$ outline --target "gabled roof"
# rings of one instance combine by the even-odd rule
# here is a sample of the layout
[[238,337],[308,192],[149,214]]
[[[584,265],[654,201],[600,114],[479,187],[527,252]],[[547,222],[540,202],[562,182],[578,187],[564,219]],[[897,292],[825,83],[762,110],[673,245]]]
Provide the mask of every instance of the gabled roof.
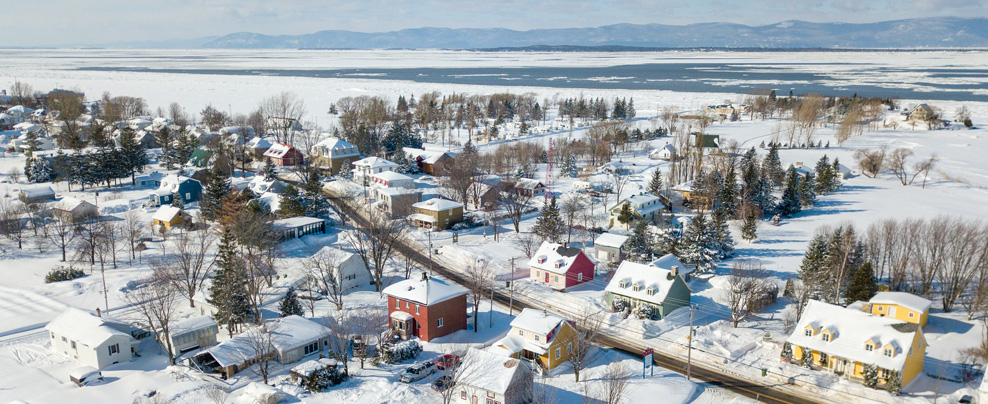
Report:
[[514,186],[516,188],[534,190],[539,187],[544,187],[544,184],[539,181],[534,179],[521,178],[515,181]]
[[121,337],[132,339],[131,335],[120,330],[130,329],[130,325],[124,322],[105,315],[101,317],[86,311],[75,308],[70,308],[50,322],[45,328],[50,332],[67,337],[91,348],[95,348],[112,337]]
[[612,233],[602,233],[598,238],[594,240],[594,246],[601,246],[617,248],[622,247],[629,237],[628,235],[624,235]]
[[372,168],[393,168],[398,167],[398,165],[388,160],[381,158],[372,156],[351,163],[355,166],[365,167]]
[[[669,270],[629,261],[623,261],[606,287],[605,291],[660,305],[664,303],[678,276],[672,276]],[[654,292],[651,296],[647,293],[650,286]],[[639,291],[634,291],[634,285],[640,285]],[[622,280],[626,283],[626,287],[621,287]]]
[[443,158],[454,158],[455,154],[447,151],[419,149],[419,148],[404,147],[402,150],[410,159],[417,160],[421,160],[422,163],[427,164],[436,164]]
[[462,376],[460,382],[466,385],[503,395],[513,384],[531,376],[529,368],[517,359],[509,358],[474,348],[470,348],[464,359],[460,369],[458,373]]
[[292,145],[281,143],[275,143],[268,148],[263,155],[267,157],[278,158],[282,158],[294,148]]
[[546,335],[558,327],[565,319],[556,315],[547,313],[546,311],[529,308],[525,308],[510,324],[512,328],[517,328],[542,335]]
[[180,208],[168,205],[161,206],[153,215],[151,219],[165,222],[169,222],[175,218],[182,210]]
[[173,194],[179,191],[180,185],[187,182],[192,181],[198,182],[197,180],[184,176],[174,175],[176,174],[170,174],[161,179],[160,184],[158,191],[165,192],[169,194]]
[[412,205],[414,208],[418,208],[427,210],[432,211],[443,211],[453,209],[458,207],[462,208],[463,204],[459,203],[459,202],[436,198],[433,198],[428,200],[416,203]]
[[56,203],[55,202],[54,208],[58,210],[69,211],[69,212],[73,211],[78,208],[87,205],[95,207],[92,203],[76,198],[70,197],[64,197]]
[[[882,369],[901,370],[909,355],[916,331],[922,333],[917,324],[912,324],[886,317],[877,316],[857,310],[850,309],[810,299],[793,333],[787,341],[792,344],[859,362],[876,365]],[[865,344],[868,340],[879,343],[884,348],[888,343],[898,347],[892,358],[885,355],[882,348],[871,351],[866,351]],[[818,333],[811,336],[804,335],[806,327],[811,325],[816,329],[824,328],[837,335],[829,341],[823,341]]]
[[683,263],[673,254],[669,253],[651,262],[649,265],[656,268],[667,271],[671,270],[674,266],[678,267],[678,272],[681,274],[689,274],[695,269],[695,265],[687,265]]
[[399,173],[391,171],[384,171],[380,173],[373,174],[372,177],[380,179],[384,181],[389,181],[413,180],[412,177]]
[[[284,352],[298,347],[329,335],[330,329],[314,321],[295,315],[269,321],[268,330],[273,334],[272,343],[275,349]],[[206,350],[221,366],[226,367],[233,365],[238,365],[256,357],[258,353],[249,341],[254,336],[261,331],[261,327],[254,327]]]
[[[580,254],[584,254],[577,248],[566,247],[560,244],[544,241],[531,259],[529,260],[528,265],[535,268],[558,274],[564,274],[568,272],[573,263]],[[595,262],[590,257],[585,255],[591,262]]]
[[869,301],[870,303],[881,304],[892,304],[897,305],[919,312],[923,312],[927,310],[931,307],[932,301],[926,299],[909,293],[901,292],[879,292]]
[[255,137],[248,141],[247,146],[253,149],[267,149],[271,147],[272,143],[265,138],[261,137]]
[[193,152],[190,156],[188,163],[193,166],[203,168],[208,166],[213,156],[213,152],[205,149],[197,148]]
[[34,186],[36,187],[22,188],[21,192],[27,197],[54,196],[56,194],[50,186]]
[[182,320],[170,326],[170,333],[173,339],[177,336],[187,333],[218,326],[215,320],[208,316],[198,316]]
[[319,142],[312,146],[313,151],[320,150],[328,151],[333,157],[359,156],[359,151],[357,147],[350,143],[342,139],[334,137],[330,137]]
[[384,294],[395,297],[399,299],[411,301],[428,306],[466,294],[468,290],[443,278],[430,276],[424,280],[420,278],[407,279],[391,285],[383,290]]

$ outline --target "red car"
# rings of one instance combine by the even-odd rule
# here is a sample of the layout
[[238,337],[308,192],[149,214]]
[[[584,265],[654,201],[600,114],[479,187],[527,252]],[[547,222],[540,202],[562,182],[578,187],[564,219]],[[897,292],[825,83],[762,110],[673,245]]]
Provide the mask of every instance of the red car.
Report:
[[434,361],[438,369],[443,370],[448,366],[455,368],[460,362],[460,356],[452,354],[447,354],[438,358]]

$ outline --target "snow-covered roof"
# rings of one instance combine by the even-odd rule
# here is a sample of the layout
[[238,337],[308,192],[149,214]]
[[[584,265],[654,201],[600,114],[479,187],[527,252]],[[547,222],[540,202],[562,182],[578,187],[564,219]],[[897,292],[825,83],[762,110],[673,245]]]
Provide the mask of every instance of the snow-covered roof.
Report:
[[398,167],[398,165],[388,160],[382,158],[376,157],[368,157],[351,163],[355,166],[373,168],[393,168]]
[[[882,369],[901,370],[911,350],[915,333],[921,331],[917,325],[886,317],[882,317],[810,299],[792,335],[786,340],[792,344],[859,362],[876,365]],[[884,355],[884,348],[890,345],[895,352],[891,357]],[[830,341],[824,341],[820,335],[825,330],[831,334]],[[875,345],[872,351],[866,350],[866,343],[870,340]],[[814,329],[813,336],[806,336],[806,330],[809,326]]]
[[272,227],[276,229],[287,229],[300,227],[308,225],[320,223],[325,221],[324,219],[301,216],[297,217],[276,220],[272,222]]
[[668,271],[674,267],[678,267],[678,272],[681,274],[687,274],[692,273],[696,266],[683,264],[675,255],[669,253],[651,262],[649,265],[656,268]]
[[422,163],[427,164],[436,164],[443,156],[454,157],[453,153],[447,151],[437,150],[430,150],[408,147],[404,147],[403,150],[412,160],[421,158]]
[[389,182],[399,180],[397,181],[406,180],[413,180],[413,178],[403,174],[391,171],[384,171],[379,173],[373,174],[372,177],[385,181]]
[[358,148],[352,144],[342,139],[334,137],[330,137],[315,144],[312,148],[313,154],[329,154],[333,157],[339,157],[358,156],[359,152]]
[[247,146],[253,149],[267,149],[271,147],[272,143],[265,138],[261,137],[253,137],[247,144]]
[[276,179],[269,180],[262,176],[256,176],[248,182],[247,187],[256,194],[262,194],[266,192],[281,193],[285,186],[280,180]]
[[338,366],[338,362],[336,360],[328,358],[320,358],[306,361],[292,368],[291,367],[291,372],[304,377],[307,377],[317,370],[329,367],[334,367]]
[[13,126],[14,129],[19,130],[25,132],[33,132],[37,131],[42,128],[38,125],[30,122],[23,122]]
[[187,181],[198,181],[188,177],[171,174],[161,179],[159,189],[157,190],[167,192],[167,194],[173,194],[179,191],[179,186],[183,183]]
[[521,178],[515,181],[514,187],[516,188],[534,190],[540,186],[544,187],[544,184],[537,180],[524,178]]
[[466,294],[468,290],[443,278],[430,276],[425,279],[419,278],[408,279],[391,285],[384,289],[382,293],[395,297],[399,299],[411,301],[428,306]]
[[401,311],[393,311],[390,315],[391,318],[396,320],[403,321],[407,321],[413,319],[413,316],[409,313]]
[[618,248],[622,247],[629,237],[628,235],[622,235],[608,232],[601,234],[598,238],[594,240],[594,246],[600,246]]
[[436,198],[433,198],[428,200],[416,203],[412,205],[414,208],[418,208],[427,210],[432,211],[443,211],[452,209],[457,208],[462,208],[464,204],[454,201]]
[[644,215],[665,208],[665,205],[662,203],[660,198],[650,193],[645,193],[631,196],[617,203],[610,208],[612,211],[616,209],[626,202],[630,204],[631,208],[640,215]]
[[26,107],[22,105],[17,105],[7,109],[6,112],[12,115],[20,115],[33,113],[34,111],[33,109]]
[[[604,290],[606,291],[659,305],[663,304],[676,279],[669,270],[629,261],[623,261]],[[635,285],[639,287],[635,292]]]
[[122,329],[130,330],[130,325],[122,321],[112,318],[107,315],[97,316],[92,313],[75,308],[70,308],[50,322],[45,328],[52,333],[67,337],[91,348],[97,347],[111,337],[118,336],[130,339],[131,335],[122,331]]
[[168,205],[161,206],[153,215],[151,219],[165,222],[169,222],[174,219],[175,216],[179,214],[183,209],[176,207]]
[[423,222],[432,223],[437,223],[438,219],[428,215],[420,213],[415,213],[408,216],[409,220],[415,220]]
[[489,351],[508,356],[511,356],[523,350],[526,350],[541,355],[547,353],[547,346],[530,339],[526,339],[515,334],[509,334],[497,341],[490,347]]
[[293,315],[271,321],[269,328],[274,335],[274,345],[281,351],[290,350],[328,336],[330,332],[328,328],[312,320],[297,315]]
[[170,332],[173,339],[177,336],[188,333],[212,327],[218,326],[215,320],[208,316],[197,316],[182,320],[174,324],[170,328]]
[[881,304],[892,304],[897,305],[919,312],[923,312],[927,310],[931,307],[932,301],[926,299],[909,293],[901,292],[879,292],[869,301],[870,303]]
[[55,193],[50,186],[36,186],[34,187],[26,188],[22,188],[21,191],[28,198],[44,196],[55,195]]
[[268,148],[263,155],[267,157],[280,158],[284,157],[294,146],[282,143],[275,143]]
[[672,188],[673,191],[682,192],[692,192],[693,188],[693,184],[692,181],[688,181],[677,185],[673,187]]
[[64,197],[55,204],[55,209],[60,210],[72,212],[73,211],[81,206],[88,205],[95,206],[88,202],[77,198],[71,197]]
[[538,334],[545,335],[558,327],[565,319],[556,315],[547,313],[543,310],[539,310],[530,308],[526,308],[509,324],[514,328],[518,328]]
[[470,348],[464,359],[459,371],[461,383],[477,388],[503,395],[510,387],[512,382],[521,377],[532,377],[527,375],[522,375],[518,372],[529,372],[528,368],[517,359],[504,357],[490,352]]
[[564,274],[568,271],[578,255],[582,254],[581,250],[577,248],[566,247],[560,244],[544,241],[532,258],[528,261],[528,266],[558,274]]

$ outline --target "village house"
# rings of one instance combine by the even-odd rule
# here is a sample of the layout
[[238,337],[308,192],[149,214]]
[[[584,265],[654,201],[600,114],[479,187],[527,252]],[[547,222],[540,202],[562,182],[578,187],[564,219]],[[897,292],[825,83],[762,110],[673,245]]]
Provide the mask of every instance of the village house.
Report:
[[445,151],[428,150],[415,148],[406,147],[402,149],[409,159],[415,162],[421,172],[433,176],[445,175],[447,166],[452,163],[455,157],[453,153]]
[[403,188],[412,189],[416,188],[413,178],[403,174],[391,171],[387,171],[371,175],[371,184],[374,186],[388,188]]
[[932,301],[909,293],[901,292],[879,292],[862,307],[862,311],[882,317],[886,317],[910,323],[919,324],[920,327],[925,327],[928,320],[930,307],[932,306]]
[[246,188],[251,190],[256,195],[260,195],[268,192],[278,194],[282,194],[286,186],[280,179],[274,179],[268,180],[262,175],[258,175],[253,178],[246,184]]
[[453,396],[455,402],[475,404],[485,403],[492,404],[523,404],[530,403],[533,398],[533,373],[530,368],[519,360],[474,348],[470,348],[457,372],[458,379]]
[[546,188],[544,184],[537,180],[524,178],[520,178],[513,183],[511,187],[514,191],[520,195],[531,197],[544,194]]
[[99,310],[94,314],[75,308],[69,308],[45,326],[51,337],[51,348],[54,352],[62,354],[74,359],[81,364],[101,369],[112,364],[131,361],[136,352],[139,342],[132,337],[130,324],[101,314]]
[[185,166],[199,168],[209,168],[213,162],[214,154],[212,151],[200,148],[194,150]]
[[312,234],[325,234],[327,226],[325,219],[300,216],[289,218],[276,220],[271,223],[273,236],[276,240],[283,241],[301,237]]
[[161,226],[167,230],[175,226],[181,226],[186,224],[188,215],[180,208],[169,205],[164,205],[159,207],[157,211],[152,216],[152,226]]
[[394,171],[398,166],[397,164],[385,159],[377,157],[368,157],[351,163],[354,167],[353,176],[353,181],[358,184],[369,186],[371,183],[373,175],[378,173]]
[[594,246],[596,253],[596,258],[600,261],[610,264],[617,264],[624,260],[624,246],[630,236],[612,233],[603,233],[594,240]]
[[712,135],[693,133],[689,135],[691,144],[701,151],[706,155],[720,153],[721,140],[719,135]]
[[259,340],[258,333],[264,332],[263,327],[255,327],[194,355],[189,361],[191,366],[209,373],[219,373],[223,378],[227,378],[256,363],[259,357],[270,356],[279,363],[285,365],[296,362],[307,356],[315,354],[328,346],[330,330],[318,322],[295,315],[267,321],[266,326],[268,332],[273,334],[270,340],[270,350],[259,352],[251,341]]
[[294,146],[282,143],[276,143],[272,145],[264,152],[263,157],[270,159],[275,166],[295,166],[302,165],[305,157]]
[[18,196],[21,201],[25,203],[41,203],[55,200],[56,195],[53,189],[49,186],[33,186],[35,187],[22,188]]
[[246,143],[246,147],[251,151],[254,158],[258,160],[263,160],[263,155],[273,144],[271,141],[264,137],[255,137]]
[[926,121],[931,119],[935,119],[938,115],[937,111],[932,107],[925,103],[921,103],[912,109],[907,116],[907,119],[911,121]]
[[654,150],[650,153],[649,158],[653,160],[673,161],[677,159],[678,155],[675,147],[667,142],[663,147]]
[[697,209],[703,209],[710,203],[707,197],[694,192],[693,187],[693,181],[688,181],[675,186],[671,189],[682,196],[684,205],[687,206],[691,206]]
[[217,341],[217,334],[219,333],[218,324],[210,316],[198,316],[179,321],[171,325],[170,330],[170,335],[173,355],[177,357],[186,353],[216,345]]
[[462,221],[463,219],[463,204],[453,201],[436,198],[433,198],[426,201],[416,203],[412,205],[413,211],[409,218],[415,225],[423,228],[439,230],[445,230]]
[[[332,257],[333,268],[332,268],[333,276],[338,282],[342,289],[347,290],[371,284],[371,279],[364,262],[359,255],[333,247],[325,246],[314,255],[317,257]],[[325,294],[329,291],[323,291]]]
[[183,205],[200,200],[203,188],[201,183],[197,180],[188,177],[171,174],[165,177],[161,180],[161,184],[159,188],[149,193],[150,202],[152,206],[158,206],[171,204],[174,195],[179,195],[182,199]]
[[382,291],[387,298],[390,326],[402,339],[417,337],[423,341],[427,341],[467,328],[467,296],[468,290],[443,278],[427,276],[424,272],[420,278],[409,279],[392,284]]
[[674,266],[668,269],[629,261],[623,261],[615,272],[611,280],[605,288],[605,301],[611,309],[616,311],[631,310],[645,310],[651,319],[656,320],[662,319],[677,309],[689,306],[692,292],[679,272],[680,267]]
[[323,140],[315,144],[310,151],[311,161],[318,168],[329,171],[330,174],[336,174],[344,167],[355,161],[360,159],[360,153],[357,147],[339,138],[332,137]]
[[[634,225],[637,220],[651,221],[660,215],[665,206],[659,197],[649,193],[644,193],[629,197],[612,206],[609,210],[609,219],[608,226],[613,227],[619,224],[623,225],[626,229],[630,229]],[[625,205],[628,205],[636,220],[632,220],[627,223],[623,224],[618,220]]]
[[154,187],[156,188],[160,186],[161,182],[165,175],[157,171],[154,171],[147,174],[140,175],[135,177],[135,185],[138,187]]
[[386,212],[392,217],[404,217],[414,213],[413,205],[421,201],[423,192],[417,189],[397,188],[386,188],[376,187],[372,189],[373,197],[378,201],[376,205],[378,208]]
[[923,369],[927,343],[919,325],[888,317],[883,317],[810,299],[792,334],[787,340],[787,347],[783,347],[783,359],[860,382],[864,381],[866,368],[873,367],[877,372],[878,384],[882,387],[897,375],[902,387],[907,386]]
[[52,214],[67,222],[82,222],[94,219],[98,217],[97,207],[93,204],[86,201],[70,197],[64,197],[60,200],[52,204]]
[[511,329],[506,336],[492,345],[491,352],[502,353],[513,358],[533,361],[546,370],[551,370],[570,359],[572,348],[572,341],[578,335],[571,322],[561,317],[547,313],[543,310],[526,308],[510,323]]
[[567,289],[593,280],[597,262],[578,248],[567,247],[561,244],[544,241],[528,263],[530,270],[530,279],[534,282],[547,285],[558,291],[563,291]]

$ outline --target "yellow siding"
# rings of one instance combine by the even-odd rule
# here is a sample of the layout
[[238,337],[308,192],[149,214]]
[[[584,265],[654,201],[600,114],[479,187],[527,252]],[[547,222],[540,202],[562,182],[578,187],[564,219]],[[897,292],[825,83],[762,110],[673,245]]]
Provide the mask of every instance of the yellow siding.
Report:
[[[913,349],[912,355],[907,358],[902,373],[902,386],[906,386],[910,382],[923,370],[925,358],[926,344],[921,331],[917,331],[914,336],[913,345],[912,343]],[[908,351],[901,354],[909,355]]]
[[[891,307],[895,307],[895,315],[890,317],[906,322],[919,324],[922,328],[926,326],[929,311],[927,310],[921,313],[898,305],[890,304],[871,304],[871,314],[882,316],[888,316]],[[911,313],[913,317],[909,317]]]

